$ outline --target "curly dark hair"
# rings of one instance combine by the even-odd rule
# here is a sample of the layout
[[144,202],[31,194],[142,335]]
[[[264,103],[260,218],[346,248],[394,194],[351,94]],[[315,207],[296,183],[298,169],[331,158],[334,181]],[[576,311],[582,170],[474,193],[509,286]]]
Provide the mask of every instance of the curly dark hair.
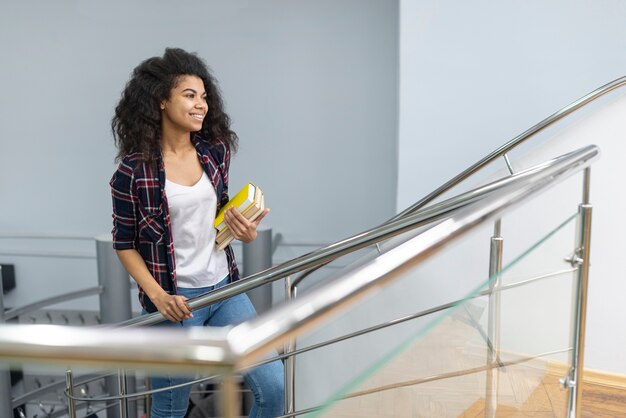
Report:
[[236,149],[238,138],[235,132],[230,129],[230,118],[223,110],[223,103],[217,83],[203,60],[196,55],[177,48],[166,48],[162,57],[153,57],[144,61],[133,70],[132,76],[126,85],[116,109],[111,124],[114,139],[118,149],[117,159],[120,159],[131,153],[140,152],[144,161],[149,161],[158,153],[162,134],[160,103],[170,97],[171,91],[177,84],[181,76],[192,75],[202,78],[207,96],[208,112],[203,122],[200,133],[203,140],[211,143],[219,139],[228,143],[233,151]]

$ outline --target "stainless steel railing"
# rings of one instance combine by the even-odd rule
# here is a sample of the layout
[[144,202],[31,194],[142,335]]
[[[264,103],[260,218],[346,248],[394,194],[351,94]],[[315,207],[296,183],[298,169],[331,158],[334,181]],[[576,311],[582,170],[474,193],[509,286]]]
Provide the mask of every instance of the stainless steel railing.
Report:
[[[408,215],[418,212],[427,205],[464,181],[500,157],[503,157],[510,173],[513,174],[513,169],[507,153],[533,137],[548,127],[563,119],[586,105],[615,90],[626,85],[626,75],[608,83],[582,97],[561,109],[509,141],[457,175],[412,205],[390,219],[386,223],[391,223]],[[327,261],[322,261],[302,271],[299,276],[291,279],[289,286],[286,290],[286,294],[291,298],[295,298],[297,294],[297,288],[300,283],[318,269],[331,262],[334,258],[330,257]],[[290,358],[286,362],[286,371],[288,375],[286,378],[287,394],[294,392],[295,379],[293,375],[295,366],[294,359]],[[499,222],[497,220],[493,246],[495,252],[499,239]],[[285,349],[289,350],[296,350],[295,342],[291,342]],[[489,302],[495,306],[499,303],[497,295],[495,300]],[[378,240],[375,245],[380,254],[381,250]],[[289,404],[293,403],[290,399]]]
[[[399,323],[401,321],[393,321],[393,323],[386,324],[346,336],[311,347],[296,350],[293,347],[291,354],[289,352],[279,357],[284,358],[293,359],[294,355],[350,338],[359,335]],[[511,181],[513,178],[508,178],[496,182],[452,199],[450,202],[442,202],[441,205],[443,206],[454,203],[456,201],[462,201],[466,199],[477,198],[481,196],[481,194]],[[566,155],[528,170],[513,177],[519,179],[525,177],[539,170],[556,162],[565,160],[578,153],[572,153],[572,155]],[[452,304],[447,304],[443,306],[434,308],[426,312],[422,312],[412,316],[414,318],[429,314],[436,311],[449,308],[454,305],[454,301]],[[531,278],[525,282],[530,282],[542,278]],[[505,290],[512,286],[506,286],[499,290]],[[408,320],[413,318],[404,318],[401,320]],[[489,369],[494,368],[490,365]],[[578,152],[583,152],[586,150],[582,150]],[[520,285],[526,283],[520,283]]]
[[[231,373],[249,367],[269,350],[287,341],[307,328],[318,325],[333,314],[358,300],[365,293],[388,283],[397,277],[408,267],[423,261],[453,239],[561,179],[588,166],[598,153],[597,147],[587,147],[493,185],[478,201],[467,195],[464,203],[449,211],[447,219],[427,231],[379,256],[375,261],[366,263],[352,270],[327,286],[319,288],[288,304],[234,328],[196,329],[181,333],[173,338],[170,330],[166,339],[159,329],[104,329],[90,330],[65,327],[8,325],[0,328],[0,357],[12,359],[47,361],[78,364],[128,366],[216,371],[227,373],[225,393],[231,400],[233,387],[229,385]],[[226,403],[226,414],[233,413],[233,401]],[[37,327],[40,332],[32,333],[33,327]],[[390,228],[400,228],[401,223]]]
[[31,312],[34,312],[42,308],[64,302],[69,301],[88,296],[102,294],[103,286],[96,286],[94,287],[88,288],[50,297],[16,308],[8,310],[4,313],[5,320],[9,320]]
[[[0,325],[18,317],[38,310],[44,307],[84,297],[98,294],[102,292],[102,287],[98,286],[84,289],[59,295],[52,296],[20,307],[6,310],[3,308],[4,302],[2,295],[4,290],[0,280]],[[19,405],[26,403],[43,395],[58,387],[56,384],[42,386],[29,392],[11,399],[11,388],[8,370],[0,368],[0,409],[1,414],[7,414]]]
[[462,182],[498,158],[504,156],[510,170],[510,164],[508,161],[507,153],[520,145],[548,127],[570,115],[579,109],[603,96],[613,91],[626,85],[626,75],[612,81],[600,87],[566,106],[515,137],[487,155],[430,193],[408,208],[394,216],[392,220],[402,217],[423,207],[446,192]]
[[[508,153],[544,130],[575,112],[581,108],[619,88],[623,87],[626,83],[626,75],[612,81],[591,92],[566,106],[510,140],[475,163],[412,205],[390,218],[387,222],[392,222],[409,214],[414,213],[441,196],[467,179],[500,157],[503,157],[510,173],[513,174],[513,170],[509,160]],[[303,272],[299,278],[293,280],[292,286],[295,289],[299,283],[314,271],[326,263],[321,263]]]
[[[570,115],[577,110],[614,90],[626,85],[626,76],[612,81],[571,103],[509,141],[457,175],[429,194],[408,208],[393,217],[383,225],[363,232],[354,236],[327,246],[257,274],[252,275],[240,281],[203,296],[194,299],[189,303],[192,310],[201,308],[263,285],[300,272],[304,272],[301,278],[293,280],[294,288],[312,271],[342,256],[366,247],[377,244],[394,236],[393,232],[389,233],[389,225],[397,226],[396,222],[411,214],[416,214],[428,204],[465,180],[498,158],[504,156],[508,165],[508,158],[507,153],[520,145],[548,127]],[[164,317],[158,313],[154,313],[130,320],[120,324],[120,326],[150,325],[163,321]],[[441,211],[441,216],[445,216],[445,212]],[[436,219],[433,214],[431,221]],[[398,233],[404,232],[397,229]],[[448,209],[453,210],[451,205]]]
[[[284,277],[303,271],[305,272],[293,281],[289,293],[295,296],[298,283],[312,271],[347,253],[375,244],[390,238],[393,234],[382,234],[374,237],[374,229],[331,245],[282,265],[253,276],[231,288],[224,288],[222,292],[206,295],[193,301],[192,309],[196,309]],[[511,150],[553,124],[595,100],[626,84],[626,77],[621,77],[593,91],[555,113],[511,140],[453,178],[405,210],[390,219],[387,223],[391,223],[407,215],[418,212],[425,206],[481,169],[501,156],[510,168],[507,153]],[[7,318],[17,316],[24,312],[59,301],[71,299],[101,292],[101,288],[91,288],[84,290],[38,302],[32,306],[24,307],[10,311],[6,313]],[[158,313],[144,318],[128,321],[121,326],[146,325],[161,321]],[[437,219],[434,213],[430,221]],[[370,241],[363,238],[369,234]],[[13,237],[11,236],[0,236],[0,238]],[[453,205],[448,208],[453,211]],[[446,216],[443,211],[440,216]]]
[[[498,188],[505,187],[518,180],[532,177],[539,171],[552,165],[575,158],[586,151],[588,147],[582,150],[567,154],[519,173],[515,176],[504,178],[459,195],[437,204],[416,211],[359,234],[253,275],[199,297],[190,300],[189,305],[193,311],[202,308],[265,284],[284,278],[313,266],[325,264],[339,257],[383,241],[421,226],[443,219],[455,210],[483,198]],[[121,327],[150,325],[166,320],[160,313],[153,313],[116,324]]]
[[[333,302],[347,301],[371,284],[366,277],[374,275],[372,265],[384,265],[385,274],[389,274],[402,266],[406,268],[422,259],[419,255],[425,258],[427,252],[436,250],[446,242],[498,212],[517,203],[526,197],[571,173],[579,171],[588,166],[592,160],[598,156],[599,150],[594,146],[588,146],[517,175],[510,179],[505,179],[492,183],[493,190],[475,203],[461,206],[444,221],[425,232],[346,274],[341,281],[345,280],[361,284],[358,291],[349,286],[343,287],[332,283],[313,292],[305,295],[284,306],[275,309],[259,318],[237,327],[231,334],[237,341],[238,350],[247,354],[242,357],[241,364],[246,364],[249,358],[261,355],[276,343],[283,343],[300,322],[324,316],[327,309],[334,307]],[[410,255],[405,254],[406,260],[396,255],[397,248],[413,248]],[[276,339],[271,338],[267,330],[270,322],[275,333]],[[297,320],[292,314],[296,310],[302,314]],[[378,276],[369,280],[376,282],[383,279]],[[414,218],[409,216],[403,219],[409,222]],[[389,224],[388,228],[395,229],[397,225]],[[309,312],[306,316],[301,312]]]

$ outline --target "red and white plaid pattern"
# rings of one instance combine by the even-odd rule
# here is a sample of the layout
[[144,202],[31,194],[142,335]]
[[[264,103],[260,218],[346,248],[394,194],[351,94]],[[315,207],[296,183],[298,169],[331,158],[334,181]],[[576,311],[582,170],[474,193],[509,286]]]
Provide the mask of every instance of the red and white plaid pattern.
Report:
[[[113,204],[113,247],[118,250],[129,249],[136,249],[141,255],[154,278],[167,293],[177,294],[176,277],[176,266],[169,211],[164,189],[165,183],[165,172],[162,158],[160,154],[151,162],[142,162],[140,153],[133,153],[125,157],[120,163],[110,182]],[[211,144],[196,134],[192,139],[197,151],[199,160],[215,189],[216,195],[220,197],[217,207],[217,211],[228,202],[228,172],[230,161],[230,150],[228,144],[220,140],[215,141]],[[230,282],[239,280],[239,273],[232,248],[229,246],[225,249],[229,266]],[[156,312],[156,308],[140,287],[139,299],[143,307],[149,312]]]

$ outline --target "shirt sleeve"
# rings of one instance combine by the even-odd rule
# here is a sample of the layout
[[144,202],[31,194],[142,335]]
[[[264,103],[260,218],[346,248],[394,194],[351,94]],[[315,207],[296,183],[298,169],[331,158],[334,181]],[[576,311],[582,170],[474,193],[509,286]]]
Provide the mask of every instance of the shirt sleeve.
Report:
[[118,250],[129,249],[136,249],[137,220],[136,216],[137,204],[137,198],[133,190],[133,186],[134,174],[132,168],[122,161],[113,176],[110,182],[113,208],[113,228],[112,232],[113,242],[113,248]]

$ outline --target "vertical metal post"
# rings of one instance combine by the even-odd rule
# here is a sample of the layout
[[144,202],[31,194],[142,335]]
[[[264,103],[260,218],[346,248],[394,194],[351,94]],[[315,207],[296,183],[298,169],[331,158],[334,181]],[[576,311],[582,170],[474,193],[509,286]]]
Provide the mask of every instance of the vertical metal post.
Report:
[[[285,380],[285,413],[289,414],[295,412],[295,355],[285,358],[284,366]],[[290,300],[295,298],[295,290],[292,286],[291,276],[285,277],[285,294],[287,299]],[[296,348],[296,341],[293,337],[285,346],[285,354],[293,353]]]
[[488,347],[487,362],[486,389],[485,417],[492,418],[496,416],[498,397],[499,376],[500,334],[501,294],[500,295],[501,278],[499,274],[502,269],[503,239],[501,236],[501,220],[499,219],[495,222],[494,231],[494,235],[491,239],[490,248],[490,257],[489,274],[490,280],[489,287],[490,291],[489,295],[488,316]]
[[104,289],[100,295],[100,313],[103,324],[120,322],[132,318],[130,295],[130,278],[128,273],[122,265],[117,256],[112,246],[112,239],[110,235],[103,235],[96,238],[97,267],[98,273],[98,283]]
[[235,377],[231,372],[224,375],[222,382],[222,391],[221,416],[225,418],[233,418],[240,415],[241,403],[238,394],[239,393],[238,389],[239,385]]
[[503,156],[504,159],[510,174],[514,174],[514,171],[511,163],[508,157],[508,154],[504,153]]
[[[112,246],[112,238],[110,234],[95,237],[96,243],[98,282],[103,289],[99,299],[101,320],[103,324],[121,322],[132,317],[130,294],[130,276],[120,262]],[[119,392],[119,379],[114,376],[107,376],[105,380],[105,390],[112,395]],[[136,418],[137,414],[136,400],[129,403],[129,417]],[[136,387],[134,378],[127,378],[127,390],[134,393]],[[108,418],[121,418],[117,410],[111,408],[108,412]]]
[[[10,372],[8,365],[0,364],[0,416],[4,416],[9,417],[13,416],[12,404],[12,400]],[[4,293],[1,270],[1,265],[0,268],[0,327],[6,322],[5,320]]]
[[[152,399],[151,395],[147,395],[149,396],[146,396],[144,406],[145,404],[145,416],[146,418],[150,418],[151,415]],[[150,377],[148,373],[147,373],[145,377],[145,390],[147,391],[151,390],[151,386]]]
[[128,400],[122,396],[127,394],[126,374],[124,369],[119,369],[118,372],[118,379],[119,393],[122,397],[119,403],[120,416],[123,418],[128,418]]
[[66,374],[66,389],[69,396],[68,401],[68,414],[69,418],[77,418],[76,401],[72,398],[74,395],[74,388],[72,371],[67,369]]
[[[245,277],[259,272],[272,267],[272,231],[271,227],[260,225],[257,229],[257,237],[252,243],[243,244],[243,273]],[[271,309],[272,303],[272,284],[267,284],[248,291],[247,293],[257,312],[261,313]]]
[[574,327],[572,337],[573,341],[572,368],[565,382],[566,386],[570,388],[568,403],[568,418],[581,418],[581,403],[582,399],[584,360],[584,348],[586,328],[586,319],[590,256],[592,206],[589,202],[590,178],[590,169],[586,168],[584,172],[583,189],[583,202],[579,207],[579,228],[577,240],[577,250],[579,265],[577,277],[577,283],[575,307]]

